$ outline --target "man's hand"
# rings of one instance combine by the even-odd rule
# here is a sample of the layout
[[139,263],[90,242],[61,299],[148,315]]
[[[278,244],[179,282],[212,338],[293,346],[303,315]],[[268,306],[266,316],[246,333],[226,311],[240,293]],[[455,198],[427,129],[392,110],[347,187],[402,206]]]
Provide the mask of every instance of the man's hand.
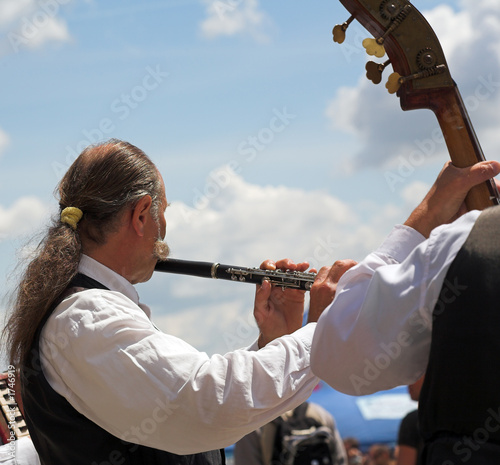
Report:
[[[304,307],[304,297],[305,291],[290,289],[283,290],[280,286],[272,286],[268,281],[264,281],[261,286],[257,286],[254,309],[254,316],[260,331],[258,344],[260,349],[274,339],[283,335],[292,333],[302,326]],[[297,264],[287,258],[276,262],[269,260],[264,261],[259,268],[273,270],[277,269],[304,272],[310,265],[306,262]]]
[[431,230],[440,225],[451,222],[466,212],[464,201],[467,194],[472,187],[492,178],[500,173],[500,163],[496,161],[483,161],[466,168],[457,168],[448,161],[444,166],[437,179],[424,199],[412,213],[405,224],[420,232],[425,238],[429,237]]
[[355,261],[349,259],[345,260],[338,260],[330,267],[324,267],[320,269],[312,286],[310,292],[310,303],[308,317],[308,322],[316,322],[322,313],[334,299],[338,282],[343,274],[349,269],[357,264]]

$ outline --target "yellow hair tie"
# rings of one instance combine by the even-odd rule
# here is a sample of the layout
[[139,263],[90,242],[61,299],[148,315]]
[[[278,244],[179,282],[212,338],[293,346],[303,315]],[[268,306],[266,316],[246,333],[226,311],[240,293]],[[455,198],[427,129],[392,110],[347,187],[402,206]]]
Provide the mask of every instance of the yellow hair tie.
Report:
[[79,222],[83,215],[83,212],[79,208],[73,207],[66,207],[61,213],[61,222],[67,224],[74,230],[76,230],[78,222]]

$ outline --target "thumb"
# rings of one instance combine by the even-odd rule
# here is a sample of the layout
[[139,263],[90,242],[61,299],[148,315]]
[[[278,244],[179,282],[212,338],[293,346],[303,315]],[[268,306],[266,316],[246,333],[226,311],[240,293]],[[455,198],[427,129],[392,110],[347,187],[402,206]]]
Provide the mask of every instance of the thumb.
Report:
[[311,289],[311,293],[308,320],[308,322],[313,322],[318,321],[320,315],[333,300],[335,296],[338,281],[347,270],[356,265],[356,262],[352,260],[339,260],[334,263],[332,267],[323,267],[318,274]]
[[258,285],[256,291],[254,307],[254,317],[258,325],[262,320],[266,312],[267,314],[268,306],[268,301],[271,293],[272,287],[271,283],[267,280],[264,280],[261,285]]
[[464,180],[464,189],[468,190],[474,186],[494,177],[500,173],[500,162],[491,160],[477,163],[467,168],[468,174]]

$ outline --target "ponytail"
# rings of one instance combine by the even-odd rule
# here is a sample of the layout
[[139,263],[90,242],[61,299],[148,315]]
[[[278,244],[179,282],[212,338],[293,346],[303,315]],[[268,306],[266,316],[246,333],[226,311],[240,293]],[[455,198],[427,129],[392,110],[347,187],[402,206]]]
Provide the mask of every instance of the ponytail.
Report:
[[36,332],[44,318],[61,296],[77,273],[82,253],[82,237],[89,244],[104,244],[108,234],[114,230],[119,215],[126,207],[132,205],[145,195],[150,195],[153,201],[153,207],[157,212],[162,196],[162,185],[161,178],[155,166],[143,152],[129,143],[117,140],[111,140],[102,144],[89,147],[76,159],[61,181],[58,189],[61,211],[34,252],[34,257],[26,267],[12,301],[11,311],[2,335],[6,343],[11,365],[26,364]]

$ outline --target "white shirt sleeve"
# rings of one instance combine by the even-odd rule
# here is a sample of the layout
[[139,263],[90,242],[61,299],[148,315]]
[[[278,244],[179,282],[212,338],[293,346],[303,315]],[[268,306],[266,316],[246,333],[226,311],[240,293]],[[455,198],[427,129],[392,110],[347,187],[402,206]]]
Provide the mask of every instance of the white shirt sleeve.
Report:
[[405,226],[397,226],[377,251],[371,254],[356,266],[347,271],[339,281],[336,296],[330,307],[323,313],[318,322],[312,346],[312,367],[315,374],[343,393],[354,395],[363,395],[414,382],[425,371],[430,347],[433,309],[439,304],[438,299],[443,286],[452,295],[461,291],[457,283],[446,283],[445,279],[448,268],[465,241],[479,213],[475,211],[465,215],[454,223],[436,228],[426,242],[419,233]]
[[30,437],[24,436],[16,440],[0,445],[0,464],[5,465],[40,465],[40,461],[36,450]]
[[57,307],[43,329],[40,346],[43,371],[52,387],[69,401],[74,408],[103,428],[121,439],[178,454],[190,454],[229,446],[246,434],[306,400],[319,380],[312,373],[310,367],[310,347],[315,324],[310,324],[290,335],[279,338],[257,352],[238,350],[227,354],[208,357],[180,339],[157,330],[141,308],[119,292],[90,289],[70,296]]

